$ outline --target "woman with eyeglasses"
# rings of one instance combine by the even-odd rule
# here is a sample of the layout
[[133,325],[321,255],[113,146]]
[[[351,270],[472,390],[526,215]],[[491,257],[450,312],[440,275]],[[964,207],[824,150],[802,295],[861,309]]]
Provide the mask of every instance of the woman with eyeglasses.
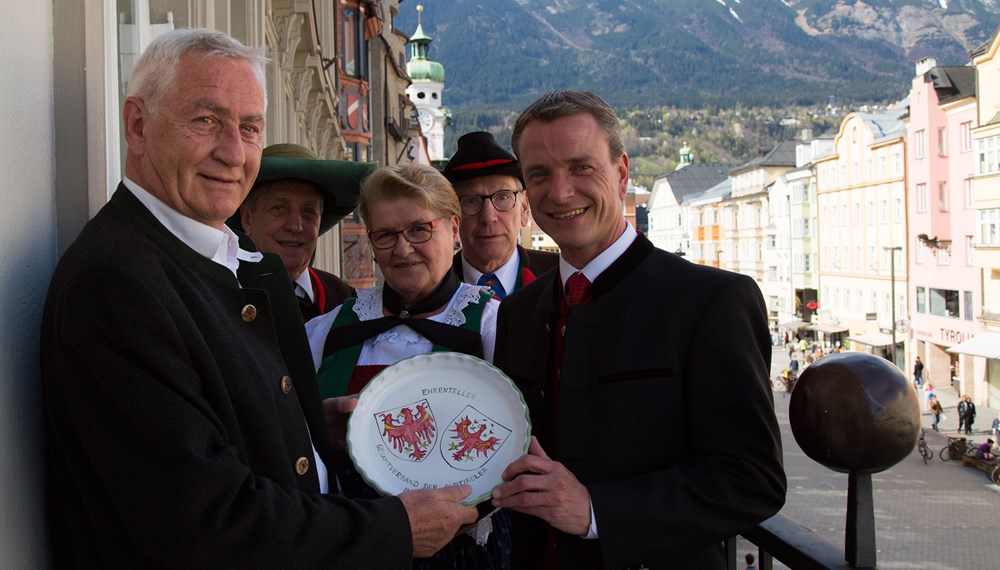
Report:
[[[452,257],[459,244],[460,204],[449,182],[435,168],[414,164],[382,167],[363,182],[359,207],[376,260],[385,280],[383,285],[357,291],[357,297],[349,299],[332,312],[313,318],[306,327],[323,398],[357,394],[379,371],[404,358],[433,351],[457,351],[492,361],[498,303],[483,287],[462,283],[452,269]],[[510,568],[510,517],[508,511],[500,511],[480,521],[468,534],[462,533],[430,559],[414,559],[413,568]],[[340,451],[336,467],[339,484],[346,497],[375,498],[380,495],[365,483],[344,451]]]

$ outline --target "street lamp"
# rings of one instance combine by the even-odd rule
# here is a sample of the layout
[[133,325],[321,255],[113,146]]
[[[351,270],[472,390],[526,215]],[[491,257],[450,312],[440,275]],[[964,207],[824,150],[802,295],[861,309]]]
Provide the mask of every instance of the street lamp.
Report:
[[895,252],[902,249],[901,246],[882,247],[890,253],[891,302],[891,340],[892,344],[890,350],[891,362],[898,367],[899,365],[896,359],[896,306],[895,283]]

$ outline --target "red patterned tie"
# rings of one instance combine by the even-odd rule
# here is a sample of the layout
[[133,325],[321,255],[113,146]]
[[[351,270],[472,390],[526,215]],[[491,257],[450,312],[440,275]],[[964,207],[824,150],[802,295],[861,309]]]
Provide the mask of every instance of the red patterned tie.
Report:
[[568,298],[568,304],[575,305],[592,301],[592,284],[582,272],[576,272],[567,280],[566,287]]

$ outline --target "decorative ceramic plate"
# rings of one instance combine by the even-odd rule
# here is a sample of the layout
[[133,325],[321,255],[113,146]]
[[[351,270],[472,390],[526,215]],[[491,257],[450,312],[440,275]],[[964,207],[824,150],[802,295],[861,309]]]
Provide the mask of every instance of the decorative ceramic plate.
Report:
[[349,453],[357,469],[370,485],[385,495],[397,495],[406,491],[463,484],[472,485],[473,491],[463,504],[475,505],[489,498],[493,489],[502,482],[501,475],[506,466],[526,453],[530,442],[530,420],[522,394],[500,370],[485,361],[462,353],[442,352],[418,355],[389,366],[372,379],[360,393],[357,407],[348,421],[347,440]]

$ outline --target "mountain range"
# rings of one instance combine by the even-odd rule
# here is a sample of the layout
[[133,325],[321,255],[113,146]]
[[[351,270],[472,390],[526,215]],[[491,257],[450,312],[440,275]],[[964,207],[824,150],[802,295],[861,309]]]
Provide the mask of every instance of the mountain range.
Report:
[[[596,91],[617,107],[675,106],[679,107],[813,105],[834,98],[841,103],[883,102],[898,99],[908,92],[916,60],[933,55],[940,65],[966,65],[971,51],[990,39],[1000,21],[1000,0],[422,0],[422,28],[432,39],[430,58],[444,65],[446,76],[444,104],[454,109],[518,109],[552,88],[578,88]],[[404,2],[393,25],[408,36],[417,29],[417,3]]]

